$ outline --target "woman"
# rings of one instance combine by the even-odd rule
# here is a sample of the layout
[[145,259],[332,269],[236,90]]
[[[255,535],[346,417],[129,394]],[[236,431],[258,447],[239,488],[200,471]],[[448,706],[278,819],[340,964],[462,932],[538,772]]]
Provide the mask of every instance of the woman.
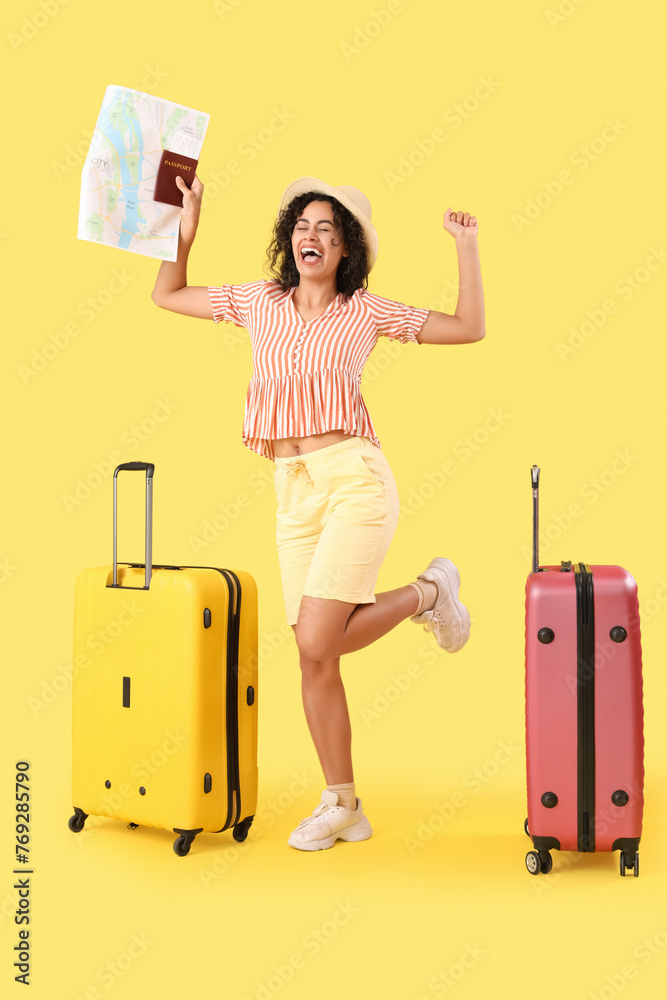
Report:
[[190,189],[177,177],[183,200],[177,261],[162,262],[151,299],[160,307],[199,318],[230,321],[249,330],[253,346],[253,374],[248,389],[242,439],[246,446],[275,462],[274,480],[278,505],[276,535],[286,611],[299,650],[305,714],[327,784],[317,808],[289,835],[288,844],[305,851],[329,848],[338,839],[361,842],[373,834],[355,789],[351,753],[351,727],[340,669],[340,656],[367,646],[408,617],[433,632],[439,645],[450,653],[459,650],[468,639],[471,618],[458,597],[459,572],[450,560],[436,556],[415,581],[375,596],[373,587],[398,522],[399,502],[396,484],[360,393],[361,371],[380,334],[404,342],[441,344],[470,343],[485,337],[483,296],[477,242],[477,220],[467,212],[444,212],[443,227],[457,240],[460,286],[455,315],[415,308],[374,295],[367,291],[367,278],[377,256],[377,236],[368,199],[354,186],[334,187],[314,177],[297,178],[283,193],[268,256],[276,277],[234,286],[187,286],[187,260],[197,229],[204,186],[196,176]]

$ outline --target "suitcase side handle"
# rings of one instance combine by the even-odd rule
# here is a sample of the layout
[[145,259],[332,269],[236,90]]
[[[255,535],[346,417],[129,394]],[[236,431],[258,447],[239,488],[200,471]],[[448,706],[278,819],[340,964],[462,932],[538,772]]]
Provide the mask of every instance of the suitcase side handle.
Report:
[[533,500],[533,567],[532,572],[537,574],[539,567],[539,482],[540,470],[537,465],[533,465],[531,471],[531,480]]
[[152,551],[153,479],[155,468],[154,463],[136,462],[129,462],[118,465],[114,471],[113,484],[113,587],[118,587],[117,576],[117,478],[119,471],[146,471],[146,502],[145,525],[145,582],[144,589],[149,589],[152,572]]

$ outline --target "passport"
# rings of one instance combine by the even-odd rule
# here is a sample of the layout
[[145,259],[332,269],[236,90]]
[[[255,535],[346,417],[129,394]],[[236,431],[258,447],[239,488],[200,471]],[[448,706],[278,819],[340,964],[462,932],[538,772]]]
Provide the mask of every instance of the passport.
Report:
[[163,149],[158,168],[153,196],[153,200],[183,208],[183,196],[175,181],[177,175],[181,176],[188,188],[191,188],[199,160],[184,155]]

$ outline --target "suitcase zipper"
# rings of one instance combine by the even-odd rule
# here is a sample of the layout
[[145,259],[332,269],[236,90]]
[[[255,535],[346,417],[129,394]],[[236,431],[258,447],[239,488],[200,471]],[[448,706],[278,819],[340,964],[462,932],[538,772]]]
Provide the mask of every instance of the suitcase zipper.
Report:
[[589,565],[580,563],[574,566],[576,590],[577,630],[577,769],[578,847],[579,852],[595,852],[595,669],[593,576]]
[[240,581],[231,570],[220,570],[227,580],[230,594],[227,633],[227,688],[226,711],[227,754],[228,813],[223,829],[235,825],[241,817],[238,727],[238,669],[241,590]]

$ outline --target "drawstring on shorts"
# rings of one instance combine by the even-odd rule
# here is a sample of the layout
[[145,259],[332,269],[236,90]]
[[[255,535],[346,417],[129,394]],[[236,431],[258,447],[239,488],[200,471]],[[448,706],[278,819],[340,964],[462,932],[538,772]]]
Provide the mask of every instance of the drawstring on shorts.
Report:
[[303,469],[309,481],[313,482],[312,478],[311,478],[305,463],[303,459],[291,459],[286,462],[285,465],[288,475],[294,475],[299,469]]

